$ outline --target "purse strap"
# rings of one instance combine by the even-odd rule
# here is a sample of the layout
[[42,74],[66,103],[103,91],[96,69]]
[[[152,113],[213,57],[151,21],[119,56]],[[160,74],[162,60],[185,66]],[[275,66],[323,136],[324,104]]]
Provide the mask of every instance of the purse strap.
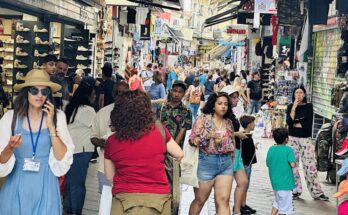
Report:
[[12,136],[14,136],[14,132],[16,125],[17,117],[17,115],[14,110],[12,121],[11,124],[11,132]]
[[167,151],[166,136],[165,131],[161,122],[157,120],[156,120],[155,124],[156,126],[159,130],[163,139],[163,141],[166,147],[166,151]]

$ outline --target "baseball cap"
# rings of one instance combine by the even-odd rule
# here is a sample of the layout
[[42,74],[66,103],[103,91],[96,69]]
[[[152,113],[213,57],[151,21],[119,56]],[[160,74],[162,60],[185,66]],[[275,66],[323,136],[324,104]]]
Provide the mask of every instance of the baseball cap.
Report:
[[348,194],[348,180],[344,180],[340,183],[339,187],[338,192],[336,192],[333,196],[333,197],[338,198],[339,198],[347,194]]
[[337,175],[341,176],[347,173],[348,171],[348,158],[346,158],[343,162],[341,168],[337,171]]
[[187,86],[184,82],[180,80],[176,80],[176,82],[175,80],[172,86],[174,87],[175,86],[180,86],[186,91],[187,90]]

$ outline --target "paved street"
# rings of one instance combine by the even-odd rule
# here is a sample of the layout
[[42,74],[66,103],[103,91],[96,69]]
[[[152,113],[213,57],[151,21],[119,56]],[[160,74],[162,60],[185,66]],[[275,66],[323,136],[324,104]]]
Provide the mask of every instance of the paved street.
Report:
[[[253,166],[251,182],[247,203],[258,211],[257,214],[262,215],[270,214],[273,200],[273,193],[269,179],[267,168],[265,164],[265,160],[268,148],[273,144],[271,139],[260,139],[261,147],[257,152],[258,163]],[[300,199],[294,202],[296,215],[311,215],[315,214],[320,215],[331,215],[335,214],[335,199],[331,198],[332,195],[335,191],[335,186],[329,185],[325,183],[326,173],[320,173],[320,180],[326,195],[330,196],[330,202],[315,201],[311,198],[306,188]],[[87,182],[87,194],[83,214],[88,215],[94,215],[98,214],[99,202],[100,197],[97,193],[97,179],[96,174],[97,168],[97,164],[91,164],[89,170]],[[188,213],[189,206],[194,196],[192,188],[184,185],[182,190],[181,215],[187,215]],[[215,211],[213,193],[212,193],[201,214],[204,215],[214,215]],[[231,208],[233,205],[233,194],[231,197]],[[305,183],[304,178],[302,177],[304,185]]]

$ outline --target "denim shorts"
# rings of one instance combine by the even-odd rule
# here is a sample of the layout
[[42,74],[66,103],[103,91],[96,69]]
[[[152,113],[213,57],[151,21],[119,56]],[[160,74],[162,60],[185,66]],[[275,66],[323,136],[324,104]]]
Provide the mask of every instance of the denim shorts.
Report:
[[247,187],[246,186],[246,191],[248,191],[250,185],[250,181],[252,169],[252,167],[251,166],[253,165],[247,166],[246,164],[244,167],[248,180]]
[[200,152],[199,155],[198,169],[197,172],[198,180],[201,182],[210,181],[214,180],[217,176],[222,175],[233,176],[233,163],[230,154],[207,154],[203,152]]

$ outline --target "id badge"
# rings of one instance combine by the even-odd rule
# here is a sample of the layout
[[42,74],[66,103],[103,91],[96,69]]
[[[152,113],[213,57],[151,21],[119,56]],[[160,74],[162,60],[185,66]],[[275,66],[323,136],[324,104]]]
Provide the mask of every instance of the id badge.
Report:
[[39,172],[40,167],[40,163],[39,161],[34,159],[26,158],[25,160],[24,158],[24,162],[23,169],[24,171],[37,172]]

